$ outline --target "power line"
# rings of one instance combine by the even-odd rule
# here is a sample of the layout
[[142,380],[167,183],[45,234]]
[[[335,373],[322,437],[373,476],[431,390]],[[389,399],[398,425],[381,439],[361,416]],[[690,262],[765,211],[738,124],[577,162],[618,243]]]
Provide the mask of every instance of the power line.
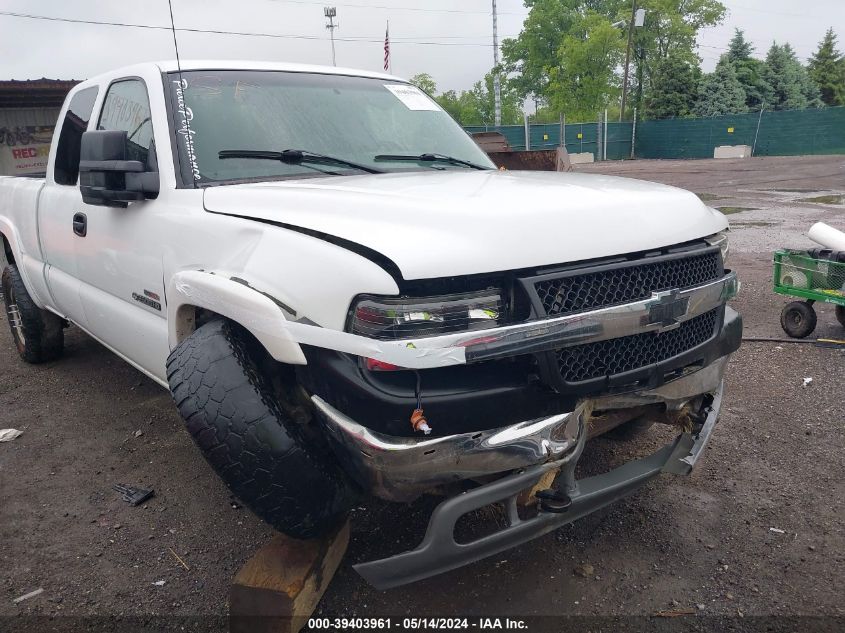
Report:
[[[39,15],[0,11],[0,16],[24,19],[93,25],[168,31],[172,31],[171,26],[144,24],[102,21]],[[175,31],[193,33],[254,37],[323,41],[327,41],[325,37],[309,35],[281,34],[192,28],[186,27],[178,27]],[[410,44],[436,46],[493,47],[488,43],[423,41],[419,40],[409,40],[399,39],[398,44]],[[382,39],[378,38],[356,37],[336,37],[335,41],[373,43],[381,43]]]
[[[417,36],[427,40],[450,39],[487,39],[491,36],[487,33],[486,35],[472,36],[456,35],[458,36]],[[500,39],[515,38],[520,37],[517,35],[500,35]],[[393,39],[400,40],[409,40],[414,38],[404,37],[399,37],[395,38],[391,37],[391,42]]]
[[[492,11],[486,10],[444,9],[411,7],[403,7],[379,5],[372,5],[348,3],[344,4],[337,3],[337,6],[347,8],[376,9],[381,9],[395,11],[429,12],[436,13],[469,14],[475,14],[490,15]],[[270,0],[276,2],[290,4],[315,5],[322,5],[324,2],[305,0]],[[524,13],[518,12],[508,12],[498,11],[500,15],[504,14],[511,15],[525,15]]]
[[[813,53],[805,55],[800,53],[798,49],[805,50],[812,50],[812,46],[801,44],[795,44],[791,42],[786,42],[792,47],[798,57],[810,57]],[[706,48],[726,52],[731,49],[728,47],[700,44],[696,44],[696,48]],[[762,60],[765,59],[765,54],[761,57],[754,58]],[[712,60],[717,58],[708,58]]]

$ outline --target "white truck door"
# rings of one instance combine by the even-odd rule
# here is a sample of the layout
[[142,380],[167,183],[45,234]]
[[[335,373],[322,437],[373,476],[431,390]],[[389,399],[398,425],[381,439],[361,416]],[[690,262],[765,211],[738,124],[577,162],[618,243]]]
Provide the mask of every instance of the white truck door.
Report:
[[[87,235],[76,242],[76,256],[81,283],[80,292],[90,332],[141,369],[161,380],[166,379],[165,363],[169,350],[168,344],[163,269],[164,236],[167,230],[167,217],[162,204],[154,200],[129,203],[127,208],[86,205]],[[128,78],[115,81],[108,86],[97,122],[96,130],[126,130],[129,142],[129,160],[138,160],[157,172],[156,154],[148,93],[144,81],[139,78]]]
[[74,216],[84,208],[78,183],[81,136],[88,129],[99,87],[95,86],[78,91],[73,95],[58,124],[58,133],[52,170],[47,175],[47,181],[38,203],[38,227],[42,250],[46,265],[45,273],[54,309],[72,321],[83,327],[87,327],[86,319],[79,292],[80,285],[76,254],[76,242],[81,239],[75,232]]

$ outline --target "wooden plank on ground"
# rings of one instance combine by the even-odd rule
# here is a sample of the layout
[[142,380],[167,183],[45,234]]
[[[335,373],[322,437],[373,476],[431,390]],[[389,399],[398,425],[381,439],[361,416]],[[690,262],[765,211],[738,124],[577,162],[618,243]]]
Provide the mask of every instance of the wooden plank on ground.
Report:
[[230,589],[229,606],[231,633],[295,633],[304,627],[337,570],[348,546],[350,528],[348,520],[335,531],[320,539],[300,540],[278,534],[243,565],[237,574]]

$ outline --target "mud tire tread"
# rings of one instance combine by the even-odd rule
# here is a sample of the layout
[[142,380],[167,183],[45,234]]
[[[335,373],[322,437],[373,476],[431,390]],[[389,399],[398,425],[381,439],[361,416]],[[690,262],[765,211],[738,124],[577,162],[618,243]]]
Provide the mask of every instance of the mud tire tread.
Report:
[[335,462],[331,454],[305,437],[300,424],[288,418],[278,404],[270,382],[262,375],[257,361],[262,351],[248,332],[236,324],[224,319],[217,319],[202,326],[181,342],[167,360],[167,376],[171,392],[187,429],[209,463],[236,496],[259,517],[281,532],[296,538],[311,538],[321,535],[337,525],[356,501],[357,492]]

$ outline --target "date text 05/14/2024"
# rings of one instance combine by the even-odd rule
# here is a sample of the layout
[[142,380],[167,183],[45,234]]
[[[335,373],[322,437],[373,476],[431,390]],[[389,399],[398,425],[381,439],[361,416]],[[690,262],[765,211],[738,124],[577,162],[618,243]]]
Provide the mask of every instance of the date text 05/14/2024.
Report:
[[308,622],[308,629],[313,631],[324,630],[386,630],[405,631],[430,630],[528,630],[527,623],[522,619],[486,617],[465,618],[423,617],[419,618],[409,617],[400,619],[388,618],[344,618],[310,618]]

